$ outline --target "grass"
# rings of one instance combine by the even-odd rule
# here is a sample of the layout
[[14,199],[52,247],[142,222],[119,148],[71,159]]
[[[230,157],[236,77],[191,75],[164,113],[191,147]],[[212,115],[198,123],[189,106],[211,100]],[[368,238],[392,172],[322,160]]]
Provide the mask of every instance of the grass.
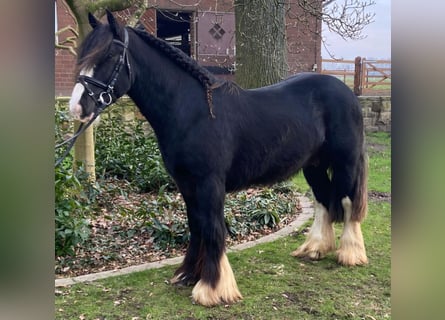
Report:
[[[308,261],[296,259],[288,254],[304,241],[304,234],[300,231],[271,243],[262,244],[240,252],[233,252],[228,255],[244,300],[232,305],[207,308],[191,303],[191,287],[174,287],[167,284],[177,266],[166,267],[69,287],[56,289],[56,319],[256,319],[382,319],[391,318],[390,292],[391,232],[391,204],[387,201],[371,200],[369,204],[369,214],[362,227],[370,263],[366,266],[349,268],[338,265],[333,254],[320,261]],[[370,163],[370,174],[369,183],[371,191],[390,192],[390,135],[380,133],[368,136]],[[292,180],[297,188],[305,192],[309,189],[300,175]],[[341,229],[339,224],[336,228],[336,236],[340,235]]]
[[376,133],[368,134],[367,139],[367,150],[369,158],[368,162],[370,178],[368,180],[368,189],[373,191],[384,192],[391,192],[391,177],[390,173],[391,163],[391,152],[390,139],[387,133],[377,132]]

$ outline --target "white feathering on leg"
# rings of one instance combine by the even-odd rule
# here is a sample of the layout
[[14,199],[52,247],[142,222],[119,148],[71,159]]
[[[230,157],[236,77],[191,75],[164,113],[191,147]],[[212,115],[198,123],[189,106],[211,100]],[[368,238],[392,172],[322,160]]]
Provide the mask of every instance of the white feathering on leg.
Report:
[[368,262],[360,223],[351,219],[352,215],[352,203],[349,197],[342,198],[342,204],[344,211],[344,227],[342,235],[340,239],[340,246],[337,252],[337,258],[339,263],[343,265],[350,266],[367,264]]
[[223,303],[234,303],[242,299],[242,296],[238,289],[234,275],[226,254],[223,254],[220,260],[220,277],[214,290],[211,285],[200,280],[193,289],[192,294],[193,300],[197,303],[208,307],[217,305]]
[[314,260],[321,259],[329,252],[335,250],[335,239],[333,225],[330,221],[327,209],[319,202],[315,201],[314,205],[315,217],[313,223],[305,241],[298,249],[291,253],[293,256],[300,257],[307,257]]

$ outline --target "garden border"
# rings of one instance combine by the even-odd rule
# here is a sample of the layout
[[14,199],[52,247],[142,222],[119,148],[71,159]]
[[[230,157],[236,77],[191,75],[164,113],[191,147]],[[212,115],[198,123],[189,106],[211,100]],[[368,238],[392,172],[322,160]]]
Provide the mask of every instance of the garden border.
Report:
[[[184,256],[176,257],[137,265],[115,270],[110,270],[96,273],[73,277],[55,279],[55,287],[63,287],[85,282],[89,282],[116,276],[126,275],[131,273],[144,271],[146,270],[160,268],[165,266],[178,264],[182,262]],[[308,198],[304,196],[299,196],[298,198],[302,210],[298,215],[294,221],[276,232],[255,240],[239,244],[232,247],[228,248],[227,252],[235,252],[250,248],[259,244],[273,241],[290,234],[299,228],[311,218],[313,217],[313,202]]]

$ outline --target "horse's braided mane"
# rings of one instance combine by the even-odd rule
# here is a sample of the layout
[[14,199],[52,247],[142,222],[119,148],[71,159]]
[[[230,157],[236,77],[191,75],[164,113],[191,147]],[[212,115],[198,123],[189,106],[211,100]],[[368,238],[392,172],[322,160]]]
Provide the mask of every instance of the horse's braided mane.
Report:
[[173,61],[179,66],[189,73],[195,78],[206,88],[210,88],[215,85],[218,80],[215,76],[206,69],[198,64],[196,61],[187,55],[181,50],[173,46],[167,42],[154,36],[149,33],[144,29],[140,28],[132,28],[140,37],[153,47],[154,47],[164,53]]

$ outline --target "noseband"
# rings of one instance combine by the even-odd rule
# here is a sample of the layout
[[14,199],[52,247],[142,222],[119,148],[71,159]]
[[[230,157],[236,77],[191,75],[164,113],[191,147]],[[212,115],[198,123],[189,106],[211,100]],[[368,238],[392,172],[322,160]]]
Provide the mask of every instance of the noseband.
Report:
[[[77,80],[83,85],[88,94],[93,100],[96,106],[96,109],[93,116],[86,124],[82,123],[79,126],[75,134],[70,138],[57,145],[56,144],[56,149],[68,143],[70,143],[63,155],[57,160],[55,166],[57,167],[63,160],[66,157],[73,146],[78,136],[81,134],[92,124],[102,111],[117,100],[114,90],[114,86],[117,81],[120,72],[124,64],[126,64],[129,73],[129,77],[131,81],[131,69],[127,52],[129,40],[128,32],[126,28],[124,28],[124,42],[113,38],[113,42],[123,47],[123,50],[110,78],[108,85],[101,81],[85,75],[80,75]],[[99,94],[95,94],[91,89],[89,85],[92,85],[103,90]]]

